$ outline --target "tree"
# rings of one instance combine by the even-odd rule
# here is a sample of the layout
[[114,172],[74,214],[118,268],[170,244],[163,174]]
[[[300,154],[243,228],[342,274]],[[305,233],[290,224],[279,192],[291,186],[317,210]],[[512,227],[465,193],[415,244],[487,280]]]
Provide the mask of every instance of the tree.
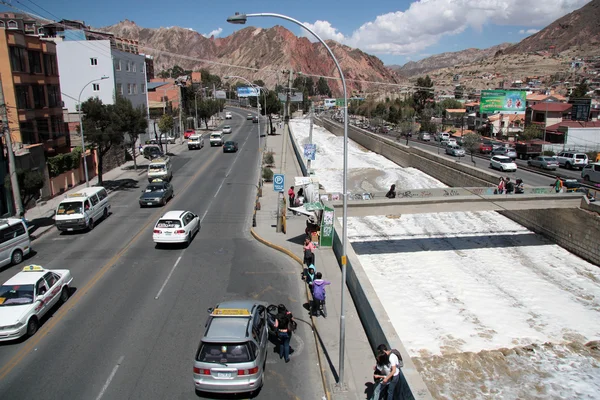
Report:
[[131,101],[118,93],[113,110],[114,114],[113,119],[114,127],[116,131],[124,134],[128,134],[130,141],[129,145],[131,145],[135,170],[137,170],[136,151],[136,143],[140,134],[147,128],[148,124],[145,111],[141,108],[134,109],[132,105]]
[[259,79],[258,80],[254,80],[253,83],[254,84],[260,87],[264,87],[265,86],[265,82],[263,80]]
[[418,78],[416,84],[417,88],[415,93],[413,94],[413,98],[415,105],[415,110],[420,114],[427,104],[429,100],[434,100],[433,83],[428,74],[425,78]]
[[[29,202],[39,197],[40,191],[44,185],[44,177],[42,173],[36,170],[27,170],[17,169],[16,172],[22,204],[26,207]],[[11,176],[8,173],[5,177],[4,185],[8,192],[12,190]]]
[[524,141],[529,141],[533,139],[537,139],[542,137],[543,133],[541,128],[537,125],[533,124],[531,124],[525,128],[523,132],[519,135]]
[[317,94],[330,97],[332,96],[332,93],[330,89],[326,80],[322,77],[320,77],[317,83]]
[[400,112],[393,104],[389,109],[387,121],[393,124],[399,123],[398,122],[400,118]]
[[204,122],[207,130],[208,128],[208,121],[211,117],[219,112],[223,109],[224,100],[220,99],[203,99],[198,102],[198,106],[197,110],[198,114],[198,118]]
[[471,160],[475,166],[476,163],[473,157],[474,153],[478,151],[480,144],[482,140],[482,136],[477,133],[468,133],[462,136],[462,144],[463,148],[469,152],[471,157]]
[[168,114],[163,114],[160,119],[158,125],[161,134],[159,137],[159,144],[162,151],[162,134],[164,133],[166,137],[167,132],[171,132],[174,126],[174,117]]
[[185,75],[185,72],[183,68],[178,65],[174,65],[170,70],[170,74],[171,78],[177,78],[180,76]]
[[265,99],[262,95],[260,98],[262,108],[267,116],[268,116],[270,132],[273,134],[274,130],[273,131],[272,114],[276,114],[280,113],[282,105],[279,99],[276,91],[269,90],[266,96],[266,105],[265,103]]
[[104,157],[113,146],[121,144],[124,138],[123,133],[118,130],[119,122],[114,122],[121,118],[115,115],[115,110],[113,105],[106,105],[97,97],[89,99],[81,105],[83,116],[82,120],[86,142],[96,150],[98,162],[98,184],[102,186],[103,166],[103,161]]
[[570,96],[572,98],[577,98],[590,97],[586,95],[590,90],[589,85],[588,85],[586,80],[582,79],[575,88],[572,92]]

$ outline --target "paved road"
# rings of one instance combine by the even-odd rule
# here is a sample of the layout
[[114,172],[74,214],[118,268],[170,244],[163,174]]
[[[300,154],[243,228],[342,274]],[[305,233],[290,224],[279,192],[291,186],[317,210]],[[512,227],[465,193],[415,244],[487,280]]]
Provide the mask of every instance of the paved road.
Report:
[[[281,254],[254,241],[248,234],[257,178],[257,142],[256,125],[242,118],[243,113],[234,111],[232,138],[240,143],[240,152],[233,154],[223,154],[221,149],[208,146],[196,151],[186,151],[174,157],[174,184],[176,196],[164,209],[139,209],[137,202],[141,187],[120,190],[112,196],[113,214],[91,232],[80,234],[59,234],[53,231],[33,243],[36,254],[25,263],[39,263],[49,268],[68,267],[74,275],[76,290],[71,299],[48,318],[35,336],[17,343],[0,344],[0,392],[13,399],[53,398],[92,399],[173,399],[198,398],[193,389],[192,360],[206,321],[207,308],[225,299],[254,298],[277,304],[286,302],[295,314],[302,315],[305,298],[297,265]],[[266,383],[258,398],[273,399],[291,398],[320,399],[323,395],[313,336],[310,327],[300,321],[298,331],[291,342],[296,351],[287,365],[271,352],[267,362]],[[188,248],[155,249],[151,236],[152,225],[164,211],[188,208],[202,217],[201,230]],[[0,280],[5,281],[20,268],[13,267],[0,272]]]

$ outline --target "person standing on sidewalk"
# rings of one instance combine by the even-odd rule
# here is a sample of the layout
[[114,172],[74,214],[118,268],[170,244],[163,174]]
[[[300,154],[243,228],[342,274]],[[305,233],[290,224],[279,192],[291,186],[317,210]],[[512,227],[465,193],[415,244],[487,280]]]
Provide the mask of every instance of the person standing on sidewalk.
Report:
[[384,344],[380,344],[377,349],[378,349],[379,353],[384,353],[388,355],[391,367],[390,371],[387,376],[381,382],[388,385],[387,400],[393,400],[399,398],[395,393],[399,387],[398,383],[400,379],[400,362],[397,356]]
[[326,319],[327,314],[325,300],[326,302],[326,293],[325,286],[329,285],[332,283],[323,279],[322,278],[322,272],[317,272],[315,276],[316,279],[313,282],[313,297],[312,312],[313,316],[318,316],[319,312],[321,312]]
[[290,360],[289,356],[290,354],[290,343],[292,331],[293,326],[295,323],[292,313],[288,311],[284,305],[280,304],[278,307],[278,314],[275,322],[275,326],[280,343],[279,350],[280,359],[284,358],[287,364]]
[[306,237],[304,243],[303,247],[304,257],[304,263],[305,263],[307,267],[311,265],[314,265],[315,259],[314,251],[316,247],[315,246],[310,239],[311,238]]
[[291,186],[289,190],[288,191],[289,206],[292,207],[294,206],[295,194],[294,186]]
[[390,374],[391,370],[391,365],[389,360],[389,356],[384,352],[380,352],[376,358],[376,364],[374,367],[374,389],[373,394],[370,398],[370,400],[378,400],[386,398],[388,389],[389,383],[383,383],[384,379]]

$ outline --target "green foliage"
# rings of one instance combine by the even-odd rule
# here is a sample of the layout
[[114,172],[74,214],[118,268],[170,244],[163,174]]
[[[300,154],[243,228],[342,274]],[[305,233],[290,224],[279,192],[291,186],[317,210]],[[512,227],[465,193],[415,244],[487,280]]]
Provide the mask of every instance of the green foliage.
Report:
[[267,152],[263,155],[263,161],[265,165],[273,165],[274,163],[274,153],[271,151]]
[[433,100],[434,96],[433,87],[433,82],[428,75],[424,78],[418,78],[416,83],[417,89],[413,95],[413,99],[415,104],[415,110],[420,114],[427,104],[429,100]]
[[387,117],[388,122],[395,124],[399,122],[401,116],[400,111],[398,108],[392,105],[389,109],[388,114],[388,119]]
[[550,150],[545,150],[544,152],[543,150],[543,155],[546,156],[554,156],[557,154],[554,151]]
[[575,88],[572,92],[570,96],[572,98],[577,98],[590,97],[586,95],[590,90],[590,88],[585,79],[582,79]]
[[171,132],[174,126],[174,120],[172,116],[168,114],[163,114],[165,115],[162,115],[158,123],[158,127],[161,133],[167,134],[167,133]]
[[265,181],[272,181],[273,179],[274,174],[271,168],[266,167],[263,170],[262,176]]
[[429,119],[421,122],[421,124],[420,131],[424,132],[435,133],[437,132],[439,128],[437,124]]
[[202,87],[208,87],[212,90],[213,85],[218,88],[218,87],[222,86],[222,82],[221,78],[217,75],[215,75],[211,74],[209,70],[205,68],[201,68],[203,69],[200,69],[201,77]]
[[197,105],[197,114],[199,119],[205,122],[206,127],[208,130],[208,122],[211,117],[219,112],[223,110],[224,100],[220,99],[202,99],[196,103]]
[[331,97],[332,93],[325,78],[321,77],[320,77],[318,81],[316,87],[317,85],[316,91],[318,95],[327,96]]
[[538,139],[543,137],[543,131],[538,125],[532,124],[525,128],[523,132],[519,134],[519,136],[522,140],[527,141],[534,139]]
[[163,70],[159,72],[157,76],[161,78],[178,78],[179,76],[191,74],[192,70],[185,70],[181,67],[178,65],[174,65],[173,67],[166,70]]
[[[24,206],[26,205],[32,200],[40,196],[40,191],[44,185],[44,176],[41,172],[34,170],[27,170],[17,169],[16,173],[20,191],[21,200]],[[8,190],[12,190],[12,185],[10,176],[8,173],[5,177],[4,187]]]
[[471,156],[471,161],[475,162],[474,161],[473,156],[478,150],[480,144],[482,140],[482,136],[477,133],[468,133],[462,136],[462,146],[465,150],[469,152]]
[[387,107],[382,103],[378,103],[375,108],[375,109],[373,113],[374,116],[384,117],[387,113]]
[[70,171],[79,167],[81,162],[81,158],[82,152],[81,147],[77,147],[69,153],[59,154],[55,156],[47,158],[47,161],[50,177],[55,177],[65,172]]

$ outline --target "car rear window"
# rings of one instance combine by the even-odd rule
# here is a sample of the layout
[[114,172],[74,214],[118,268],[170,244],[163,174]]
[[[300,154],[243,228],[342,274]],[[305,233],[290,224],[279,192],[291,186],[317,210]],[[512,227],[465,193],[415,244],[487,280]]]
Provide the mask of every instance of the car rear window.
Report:
[[181,222],[178,220],[168,220],[164,219],[166,220],[159,220],[156,226],[158,228],[177,228],[181,227]]
[[512,163],[513,161],[509,158],[501,158],[497,160],[500,162],[503,163]]
[[587,155],[583,154],[576,154],[575,157],[577,159],[587,159]]
[[195,360],[202,362],[215,363],[241,363],[253,361],[248,343],[227,343],[223,344],[215,343],[202,343]]

